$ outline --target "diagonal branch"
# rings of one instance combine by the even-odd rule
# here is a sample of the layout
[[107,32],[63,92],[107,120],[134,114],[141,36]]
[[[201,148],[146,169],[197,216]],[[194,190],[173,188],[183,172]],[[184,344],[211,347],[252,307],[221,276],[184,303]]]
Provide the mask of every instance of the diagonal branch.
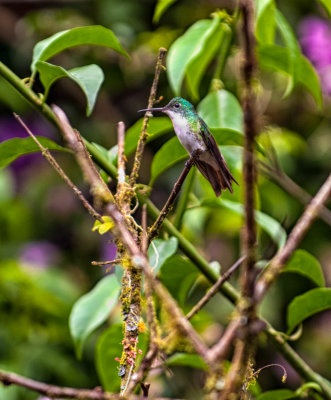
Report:
[[256,302],[260,302],[270,286],[281,272],[287,262],[295,250],[318,215],[323,206],[328,200],[331,194],[331,174],[330,174],[308,206],[292,230],[285,244],[271,261],[269,265],[258,281],[256,285],[254,297]]
[[222,275],[220,277],[217,281],[199,301],[191,310],[186,316],[187,319],[191,319],[195,314],[199,312],[202,308],[215,294],[219,292],[220,287],[230,278],[233,273],[241,264],[246,258],[246,256],[242,256]]
[[158,234],[160,228],[164,220],[172,208],[175,200],[185,180],[185,179],[193,165],[199,153],[196,152],[191,155],[189,159],[185,164],[185,166],[180,176],[175,184],[169,197],[163,208],[159,214],[156,220],[150,229],[148,237],[150,243]]
[[66,115],[60,107],[53,105],[52,109],[57,118],[61,130],[70,148],[74,153],[86,180],[90,183],[92,195],[96,200],[97,206],[110,202],[114,203],[115,201],[113,196],[109,189],[102,179],[95,166],[89,154],[79,133],[74,129],[71,126]]
[[77,196],[92,217],[101,221],[102,221],[102,216],[92,207],[84,196],[81,191],[69,178],[51,154],[48,149],[44,147],[33,133],[27,126],[20,117],[20,116],[15,113],[14,112],[14,116],[39,147],[43,155],[60,176],[64,180]]

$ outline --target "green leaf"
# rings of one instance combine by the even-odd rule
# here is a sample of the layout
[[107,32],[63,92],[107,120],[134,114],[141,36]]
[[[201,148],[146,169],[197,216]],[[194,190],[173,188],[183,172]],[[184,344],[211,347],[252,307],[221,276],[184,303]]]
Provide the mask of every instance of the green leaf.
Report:
[[77,357],[81,359],[84,344],[88,336],[105,321],[117,302],[120,291],[120,284],[117,280],[114,274],[105,277],[97,283],[97,285],[89,292],[81,297],[74,305],[70,315],[69,322],[70,331],[75,345]]
[[209,93],[199,104],[197,108],[198,113],[210,128],[225,128],[239,132],[243,132],[243,115],[241,107],[236,97],[231,93],[223,89]]
[[185,301],[188,293],[191,288],[193,283],[199,275],[199,272],[194,264],[190,261],[178,255],[175,255],[165,261],[162,266],[160,270],[160,279],[167,288],[171,294],[181,305],[185,304]]
[[162,266],[164,262],[176,252],[178,247],[178,239],[175,237],[171,237],[167,240],[159,239],[155,239],[149,247],[148,252],[149,263],[153,269],[153,272],[156,274]]
[[[279,249],[285,244],[286,240],[286,233],[284,229],[278,221],[266,214],[260,211],[255,211],[255,216],[256,222],[273,240],[277,245]],[[217,207],[226,208],[244,217],[244,208],[242,204],[225,199],[217,198],[209,198],[211,199],[206,199],[201,202],[199,206]]]
[[[121,343],[123,338],[123,331],[122,324],[114,324],[102,333],[98,339],[96,347],[95,358],[95,362],[98,374],[104,390],[113,393],[119,393],[121,380],[118,374],[119,362],[114,359],[117,358],[121,359],[122,349],[123,347]],[[139,366],[143,357],[143,356],[147,349],[148,339],[148,335],[144,333],[139,335],[138,348],[142,350],[143,354],[141,355],[137,355],[137,360],[136,365]]]
[[289,51],[289,55],[288,62],[289,60],[290,79],[285,92],[284,96],[289,95],[292,91],[297,82],[298,77],[297,72],[300,67],[301,53],[301,49],[291,28],[287,21],[281,12],[277,8],[275,11],[276,24],[280,31],[286,45]]
[[[4,141],[0,143],[0,169],[8,165],[17,159],[19,156],[35,152],[39,152],[41,151],[38,145],[34,141],[30,136],[26,138],[15,138]],[[50,150],[57,150],[62,151],[69,152],[71,151],[57,144],[51,140],[47,138],[40,136],[36,136],[39,142],[46,148]]]
[[331,18],[331,4],[330,0],[318,0],[323,6],[327,12],[330,18]]
[[[147,143],[155,139],[172,130],[173,126],[171,120],[167,117],[154,117],[149,119],[148,128],[147,130],[148,134]],[[125,137],[125,154],[128,156],[136,149],[138,141],[142,129],[143,119],[142,117],[133,125],[127,130]]]
[[316,288],[318,289],[313,289],[307,292],[302,295],[295,297],[288,307],[287,316],[288,334],[299,324],[304,320],[309,317],[317,313],[331,308],[331,288]]
[[115,393],[115,392],[119,392],[120,388],[121,379],[118,375],[119,362],[114,359],[117,358],[121,358],[122,348],[123,331],[122,324],[120,323],[111,326],[101,334],[97,341],[95,353],[95,362],[98,375],[104,390]]
[[265,392],[258,396],[257,400],[285,400],[297,397],[296,393],[290,390],[286,389],[281,389],[277,390],[273,390]]
[[44,97],[47,98],[51,86],[60,78],[68,78],[74,81],[82,90],[86,97],[87,102],[86,115],[88,116],[92,113],[100,87],[104,79],[104,75],[102,69],[97,65],[93,64],[69,70],[68,71],[61,67],[42,61],[36,62],[36,69],[39,73],[40,79],[45,89]]
[[183,353],[175,353],[175,354],[171,356],[167,359],[165,363],[168,367],[175,366],[182,366],[189,367],[197,369],[207,370],[207,366],[203,359],[199,356],[195,354]]
[[213,29],[213,33],[207,36],[198,53],[189,63],[186,70],[186,77],[187,87],[190,93],[192,98],[195,100],[199,99],[199,88],[201,80],[206,69],[214,57],[221,44],[223,34],[222,30],[225,29],[229,29],[228,26],[224,28],[223,25],[215,24],[215,28]]
[[104,390],[115,393],[119,392],[121,384],[121,379],[118,375],[119,362],[114,359],[117,358],[121,358],[122,348],[123,331],[122,324],[114,324],[102,333],[98,339],[95,351],[95,362],[101,383]]
[[296,250],[288,262],[283,272],[291,272],[300,274],[311,280],[313,282],[319,287],[323,287],[325,283],[323,274],[321,266],[318,260],[312,255],[304,250],[300,249]]
[[170,6],[178,0],[158,0],[154,13],[153,17],[153,21],[154,23],[158,23],[161,17]]
[[212,36],[215,35],[220,26],[220,19],[217,13],[213,19],[214,20],[200,20],[195,23],[180,37],[174,42],[170,48],[167,59],[167,72],[170,85],[176,95],[179,95],[184,77],[187,71],[188,65],[201,55],[206,48],[207,43]]
[[114,34],[111,30],[99,25],[91,26],[79,27],[59,32],[46,39],[42,40],[35,45],[33,51],[33,57],[31,65],[31,70],[34,74],[36,70],[36,63],[39,61],[45,61],[62,51],[70,48],[82,45],[94,45],[107,47],[112,49],[123,55],[129,56],[123,48]]
[[258,41],[262,44],[273,44],[274,42],[276,28],[275,15],[275,5],[274,0],[256,0],[256,23],[255,34]]
[[155,180],[160,174],[173,165],[182,160],[188,157],[188,153],[180,143],[177,137],[173,137],[161,147],[161,148],[155,155],[151,167],[151,177],[149,185],[152,186]]
[[[290,55],[289,49],[275,45],[266,45],[257,47],[257,53],[260,65],[263,68],[278,72],[281,72],[287,75],[291,75],[291,69],[289,63]],[[322,108],[323,99],[318,76],[315,70],[309,61],[302,55],[297,59],[296,66],[297,66],[296,73],[297,77],[296,82],[302,84],[313,96],[318,107]]]

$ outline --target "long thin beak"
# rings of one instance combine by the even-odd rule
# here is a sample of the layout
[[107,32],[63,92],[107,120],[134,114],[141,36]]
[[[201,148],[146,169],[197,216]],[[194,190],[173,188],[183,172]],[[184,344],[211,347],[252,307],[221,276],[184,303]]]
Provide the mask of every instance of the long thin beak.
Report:
[[163,108],[157,108],[143,109],[137,111],[139,112],[154,111],[159,111],[163,112],[165,109],[165,107],[161,107]]

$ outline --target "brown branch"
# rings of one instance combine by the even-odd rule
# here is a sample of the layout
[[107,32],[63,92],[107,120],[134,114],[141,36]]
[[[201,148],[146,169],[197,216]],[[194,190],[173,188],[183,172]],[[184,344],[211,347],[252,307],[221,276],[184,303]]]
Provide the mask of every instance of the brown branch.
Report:
[[223,284],[225,282],[230,278],[233,273],[241,264],[246,258],[246,256],[242,256],[222,275],[220,277],[217,281],[208,291],[191,310],[186,316],[187,319],[191,319],[195,314],[199,312],[202,308],[219,290],[219,289]]
[[53,105],[52,109],[58,120],[58,124],[61,128],[61,131],[70,148],[74,153],[86,180],[90,183],[92,194],[96,201],[96,205],[99,207],[110,202],[114,203],[114,197],[107,186],[102,179],[95,166],[88,152],[87,151],[82,139],[78,132],[72,128],[65,113],[60,107]]
[[[133,188],[137,180],[139,172],[144,149],[148,135],[147,130],[150,112],[146,112],[144,117],[142,129],[137,146],[133,167],[129,180],[129,185]],[[150,92],[147,108],[152,108],[154,104],[156,96],[157,87],[161,71],[164,67],[163,65],[165,57],[167,50],[164,48],[160,48],[156,64],[155,73],[153,83]]]
[[252,82],[255,64],[256,64],[254,51],[253,22],[253,6],[251,0],[241,0],[241,8],[243,20],[242,25],[242,37],[244,56],[244,60],[242,68],[242,76],[244,83],[242,104],[243,104],[245,138],[244,149],[243,172],[244,179],[245,199],[244,203],[245,213],[244,239],[243,241],[244,253],[248,255],[244,265],[241,282],[243,294],[249,297],[253,294],[254,287],[255,273],[256,226],[255,217],[255,184],[256,180],[255,151],[255,138],[257,134],[257,125],[255,111],[255,98],[252,87]]
[[196,152],[191,155],[189,159],[185,164],[185,166],[180,176],[176,182],[168,199],[161,211],[156,220],[150,229],[149,234],[149,243],[157,236],[161,226],[164,220],[172,208],[175,200],[187,176],[195,161],[199,154],[200,153]]
[[27,126],[20,117],[20,116],[15,113],[14,112],[14,116],[26,131],[33,139],[40,149],[42,154],[61,177],[74,192],[92,217],[101,221],[102,221],[102,217],[89,203],[77,186],[73,184],[73,183],[65,173],[55,159],[51,154],[48,149],[47,149],[40,143],[38,139],[33,133]]
[[136,268],[140,268],[144,271],[145,279],[149,280],[151,286],[168,313],[174,320],[178,329],[192,344],[199,355],[209,364],[206,354],[208,349],[194,329],[192,327],[185,317],[175,301],[169,293],[159,281],[155,277],[150,266],[147,258],[140,250],[129,231],[123,222],[123,217],[113,204],[109,204],[106,208],[106,212],[114,221],[116,228],[116,233],[124,245],[129,251],[131,255],[133,264]]
[[[62,387],[48,384],[27,378],[17,374],[0,371],[0,381],[6,386],[13,385],[17,385],[39,393],[51,398],[66,398],[92,400],[123,400],[128,399],[117,394],[113,394],[105,392],[100,388],[98,387],[94,389],[79,389],[68,387]],[[146,397],[130,395],[130,400],[144,400]],[[164,398],[154,398],[154,400],[171,400]],[[148,397],[152,400],[154,397]]]
[[292,230],[285,244],[271,261],[269,265],[261,276],[256,285],[254,298],[256,302],[260,302],[270,286],[281,272],[287,262],[300,243],[303,238],[317,216],[322,207],[328,200],[331,194],[331,174],[330,174],[308,206]]
[[244,133],[245,131],[243,166],[244,188],[244,204],[245,216],[243,246],[243,250],[247,257],[240,276],[242,297],[238,304],[239,315],[228,327],[224,336],[217,345],[216,352],[219,356],[227,351],[236,335],[240,335],[240,339],[236,340],[231,366],[225,380],[225,386],[220,399],[237,399],[241,397],[240,392],[248,372],[251,358],[255,351],[256,335],[252,335],[252,329],[256,316],[256,306],[252,300],[257,272],[255,267],[256,257],[256,240],[255,201],[256,168],[255,151],[255,138],[258,132],[256,116],[256,103],[252,83],[256,63],[255,56],[255,44],[253,32],[253,0],[240,0],[240,6],[242,17],[242,44],[244,56],[241,73],[244,87],[242,102],[244,118]]

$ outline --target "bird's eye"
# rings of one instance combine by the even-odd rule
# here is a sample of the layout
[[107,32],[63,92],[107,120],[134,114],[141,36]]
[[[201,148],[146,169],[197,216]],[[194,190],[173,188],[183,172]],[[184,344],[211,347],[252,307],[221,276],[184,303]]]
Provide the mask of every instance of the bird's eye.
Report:
[[179,103],[175,103],[174,106],[174,107],[179,108],[180,106],[180,104]]

